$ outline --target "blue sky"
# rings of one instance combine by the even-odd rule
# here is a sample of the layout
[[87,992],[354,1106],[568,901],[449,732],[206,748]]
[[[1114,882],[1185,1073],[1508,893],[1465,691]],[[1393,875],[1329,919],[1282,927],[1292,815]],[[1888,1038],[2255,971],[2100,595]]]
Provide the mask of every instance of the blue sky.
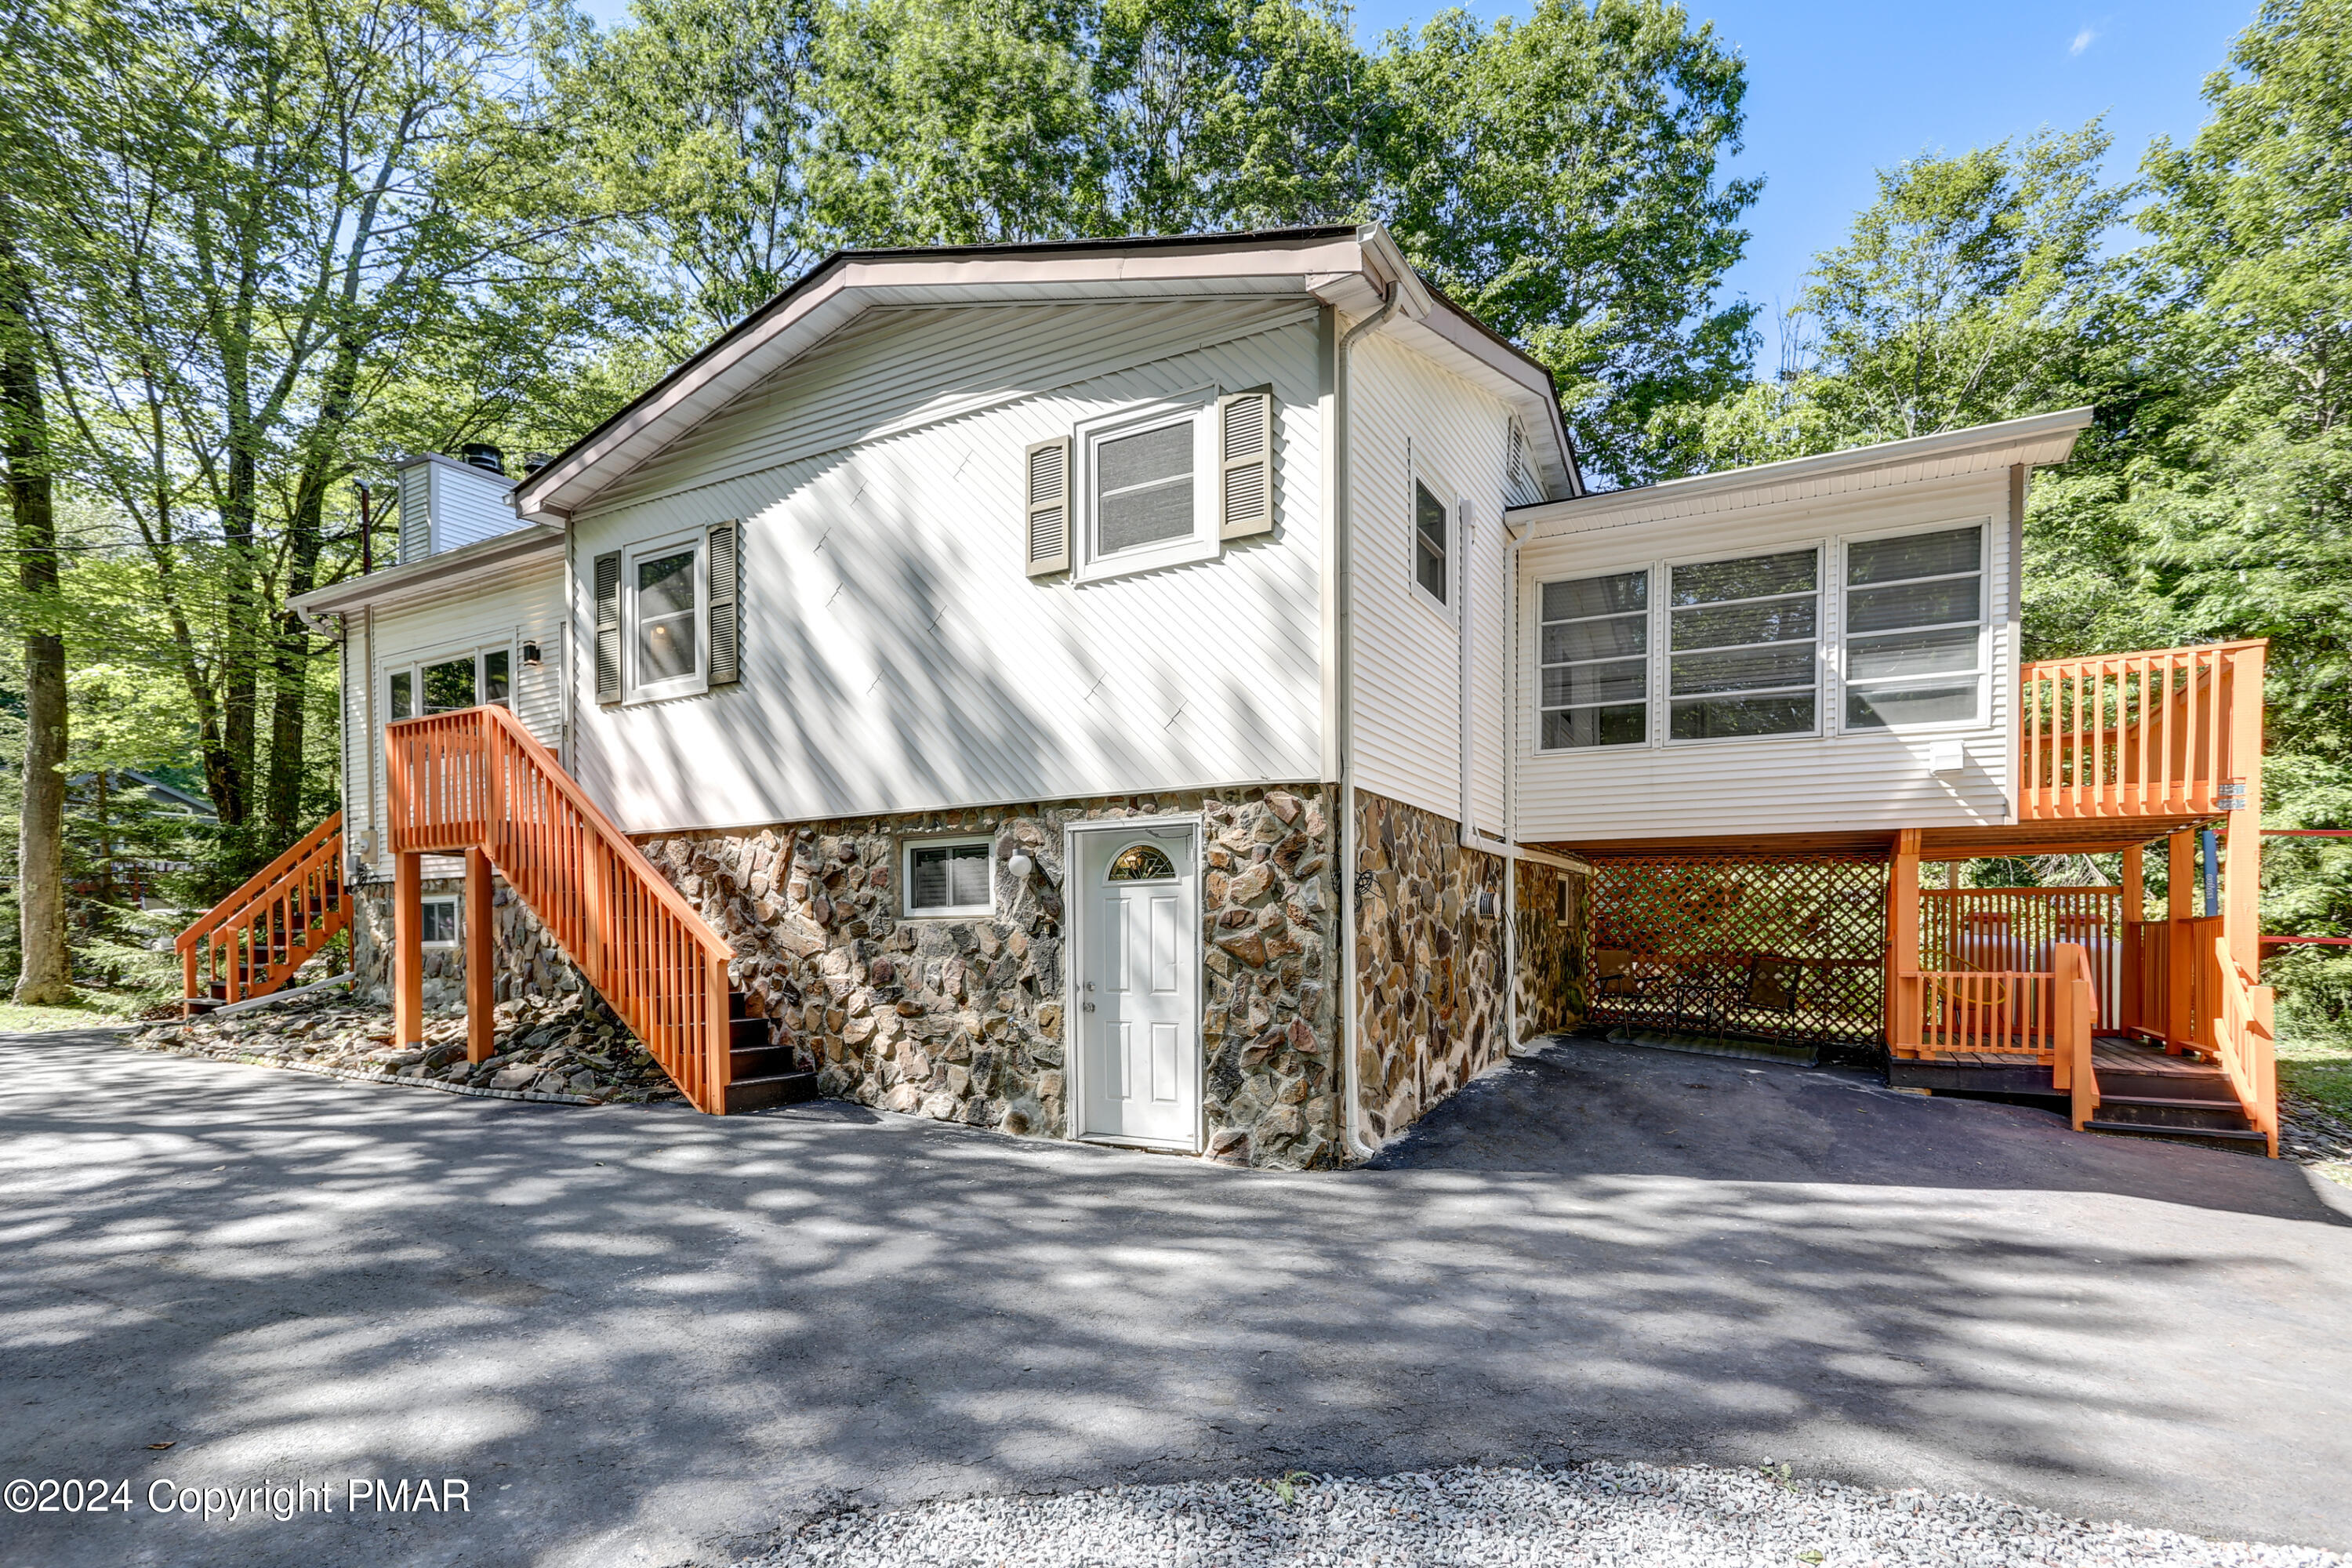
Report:
[[[1873,197],[1874,170],[1927,151],[1957,152],[2049,127],[2072,128],[2103,113],[2116,139],[2110,173],[2127,174],[2154,134],[2186,140],[2204,118],[2199,88],[2207,74],[2223,65],[2230,40],[2252,19],[2253,0],[2173,0],[2168,4],[2013,0],[1779,3],[1770,0],[1685,0],[1688,10],[1743,52],[1749,65],[1746,148],[1730,173],[1766,177],[1766,189],[1747,220],[1753,239],[1729,286],[1770,310],[1792,300],[1813,253],[1843,237],[1852,214]],[[1395,0],[1360,0],[1356,11],[1359,34],[1371,40],[1393,26],[1416,25],[1440,7]],[[1470,9],[1484,17],[1526,13],[1525,0],[1475,0]],[[586,8],[606,26],[625,17],[625,0],[587,0]]]

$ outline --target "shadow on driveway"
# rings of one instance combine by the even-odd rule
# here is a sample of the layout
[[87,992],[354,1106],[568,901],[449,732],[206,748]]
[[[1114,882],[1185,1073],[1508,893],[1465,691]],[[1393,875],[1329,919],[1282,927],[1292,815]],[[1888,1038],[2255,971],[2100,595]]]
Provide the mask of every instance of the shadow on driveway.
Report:
[[102,1476],[222,1487],[363,1476],[466,1478],[472,1512],[194,1522],[148,1514],[10,1520],[3,1563],[721,1563],[814,1508],[1120,1480],[1604,1456],[1765,1462],[1866,1482],[1993,1491],[2084,1515],[2334,1546],[2352,1544],[2346,1408],[2352,1235],[2291,1168],[2200,1149],[2080,1138],[2040,1112],[1894,1095],[1849,1075],[1573,1044],[1489,1076],[1365,1173],[1280,1175],[985,1133],[826,1103],[749,1118],[470,1100],[21,1036],[0,1041],[0,1476]]

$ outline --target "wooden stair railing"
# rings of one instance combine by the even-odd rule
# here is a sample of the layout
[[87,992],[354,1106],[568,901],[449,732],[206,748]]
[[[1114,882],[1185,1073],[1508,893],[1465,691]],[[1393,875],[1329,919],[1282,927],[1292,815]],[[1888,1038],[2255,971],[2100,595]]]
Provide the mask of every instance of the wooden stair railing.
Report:
[[2264,1135],[2268,1154],[2276,1157],[2279,1131],[2276,1093],[2273,988],[2260,984],[2233,960],[2226,937],[2212,938],[2211,954],[2217,995],[2211,1016],[2211,1042],[2216,1062],[2237,1097],[2249,1125]]
[[2019,816],[2025,821],[2139,816],[2198,817],[2230,809],[2247,777],[2258,776],[2265,641],[2256,640],[2030,663],[2021,668]]
[[691,1102],[709,1114],[724,1113],[736,1063],[728,973],[732,950],[602,812],[540,742],[504,707],[486,706],[387,724],[387,847],[399,856],[480,850]]
[[342,816],[337,812],[313,829],[179,933],[175,945],[184,963],[184,1012],[205,999],[232,1003],[273,993],[351,923],[351,903],[342,881]]
[[2101,1102],[2093,1058],[2098,1006],[2097,988],[2086,951],[2079,944],[2063,942],[2053,945],[2052,957],[2054,996],[2053,1089],[2069,1095],[2069,1119],[2074,1131],[2083,1131],[2095,1116]]

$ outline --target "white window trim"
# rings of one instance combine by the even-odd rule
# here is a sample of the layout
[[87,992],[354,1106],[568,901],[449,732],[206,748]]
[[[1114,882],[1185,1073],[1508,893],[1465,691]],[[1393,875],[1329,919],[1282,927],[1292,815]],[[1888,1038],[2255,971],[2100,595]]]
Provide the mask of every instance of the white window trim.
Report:
[[447,941],[420,941],[420,946],[428,950],[454,950],[463,945],[463,911],[461,896],[457,894],[425,895],[420,900],[419,931],[425,929],[422,911],[424,908],[436,905],[447,905],[451,910],[450,926],[453,935]]
[[[709,690],[709,648],[708,559],[708,530],[696,528],[623,546],[619,584],[624,704],[635,704],[704,694]],[[690,549],[693,554],[694,623],[697,656],[696,668],[688,674],[656,681],[641,680],[638,666],[637,569],[642,561],[677,553]]]
[[[1840,536],[1836,542],[1837,609],[1839,634],[1832,668],[1833,721],[1842,735],[1928,735],[1979,732],[1993,727],[1992,658],[1992,518],[1977,517]],[[1853,544],[1949,531],[1969,527],[1979,530],[1979,584],[1977,649],[1978,715],[1975,719],[1846,727],[1844,719],[1850,644],[1844,626],[1848,547]],[[1899,689],[1903,687],[1957,680],[1969,672],[1954,671],[1948,675],[1910,677],[1860,682],[1866,689]]]
[[[1653,639],[1652,744],[1664,749],[1821,739],[1832,733],[1826,711],[1832,699],[1829,676],[1838,638],[1837,611],[1843,605],[1842,595],[1833,597],[1828,585],[1833,562],[1842,559],[1829,536],[1727,551],[1718,549],[1660,559],[1652,584]],[[1816,614],[1813,655],[1814,723],[1811,729],[1755,735],[1672,739],[1672,570],[1678,565],[1696,565],[1788,553],[1811,549],[1816,557]],[[1710,695],[1738,697],[1755,693],[1733,692]],[[1786,689],[1765,694],[1790,695]],[[1794,597],[1790,595],[1759,595],[1763,598]]]
[[[997,904],[999,862],[993,849],[993,839],[988,835],[955,835],[926,837],[908,837],[901,840],[899,858],[900,918],[909,920],[967,919],[993,916]],[[918,907],[914,902],[913,860],[917,850],[956,847],[980,845],[985,848],[989,877],[988,895],[985,903],[973,905]]]
[[[1459,603],[1466,591],[1461,523],[1466,498],[1455,491],[1417,455],[1417,446],[1409,446],[1404,498],[1405,544],[1404,565],[1409,597],[1443,620],[1449,628],[1459,626]],[[1450,597],[1440,601],[1421,584],[1417,571],[1419,541],[1416,486],[1425,486],[1445,509],[1447,522],[1445,571]]]
[[470,657],[475,664],[475,689],[478,706],[486,682],[482,658],[490,652],[504,651],[509,654],[507,707],[512,711],[520,687],[522,668],[520,652],[520,638],[511,635],[504,641],[495,640],[452,644],[421,652],[402,653],[385,660],[380,667],[379,691],[387,722],[402,721],[393,718],[392,686],[394,676],[408,673],[412,682],[412,700],[420,706],[409,718],[422,717],[422,673],[426,668]]
[[[1072,466],[1078,503],[1072,577],[1075,583],[1086,584],[1217,558],[1222,549],[1219,508],[1221,468],[1219,434],[1216,428],[1218,388],[1207,386],[1082,422],[1075,428]],[[1193,527],[1189,535],[1108,555],[1097,554],[1097,450],[1107,440],[1189,421],[1193,434]]]

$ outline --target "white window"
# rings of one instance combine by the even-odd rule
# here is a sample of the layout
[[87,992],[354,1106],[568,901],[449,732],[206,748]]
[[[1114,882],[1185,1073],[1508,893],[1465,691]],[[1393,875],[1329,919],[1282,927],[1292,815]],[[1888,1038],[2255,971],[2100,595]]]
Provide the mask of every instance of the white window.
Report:
[[1984,655],[1983,527],[1976,525],[1897,537],[1850,542],[1845,548],[1843,617],[1845,688],[1843,723],[1848,730],[1940,723],[1975,723],[1983,712]]
[[1546,750],[1643,743],[1648,739],[1649,570],[1644,568],[1544,584],[1540,586],[1541,745]]
[[1076,433],[1083,498],[1077,579],[1087,581],[1213,558],[1218,553],[1219,446],[1214,426],[1217,398],[1206,392],[1083,425]]
[[1673,565],[1668,597],[1668,740],[1675,741],[1814,733],[1818,730],[1819,549],[1809,547],[1737,558]]
[[424,898],[420,904],[420,930],[422,945],[428,948],[455,948],[459,942],[459,900],[455,894]]
[[702,535],[698,533],[638,545],[624,552],[622,581],[630,698],[645,700],[695,693],[705,689],[704,668],[705,573],[702,566]]
[[993,912],[993,857],[989,838],[918,840],[906,844],[903,854],[904,913],[908,917],[984,916]]
[[1412,487],[1412,556],[1414,582],[1419,591],[1442,608],[1450,605],[1450,554],[1453,531],[1451,510],[1441,498],[1442,485],[1432,477],[1416,476]]
[[484,647],[410,657],[387,668],[384,712],[390,721],[466,709],[484,703],[511,706],[512,644]]

